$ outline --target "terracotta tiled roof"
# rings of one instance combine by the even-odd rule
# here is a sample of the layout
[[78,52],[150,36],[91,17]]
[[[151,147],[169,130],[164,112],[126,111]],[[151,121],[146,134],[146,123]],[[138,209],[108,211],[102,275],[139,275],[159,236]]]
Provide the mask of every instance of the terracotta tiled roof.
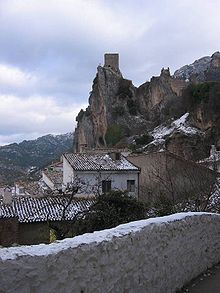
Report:
[[0,202],[0,218],[6,218],[17,217],[19,222],[24,223],[48,221],[58,221],[62,220],[62,213],[65,205],[68,205],[66,211],[65,220],[71,220],[81,211],[87,210],[94,201],[95,200],[73,199],[69,205],[68,203],[69,198],[62,196],[52,197],[34,198],[30,197],[14,197],[11,205],[6,205]]
[[56,185],[62,185],[63,176],[63,172],[62,171],[50,170],[44,170],[43,173]]
[[120,158],[117,160],[113,160],[109,154],[94,154],[74,153],[69,153],[64,155],[64,156],[67,160],[74,170],[83,171],[103,171],[101,170],[108,171],[137,171],[140,169],[127,160],[124,156],[120,155]]

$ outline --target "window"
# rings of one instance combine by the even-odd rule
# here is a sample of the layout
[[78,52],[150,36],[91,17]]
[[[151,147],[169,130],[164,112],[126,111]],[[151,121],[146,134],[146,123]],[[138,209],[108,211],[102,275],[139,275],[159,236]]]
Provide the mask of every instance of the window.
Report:
[[111,191],[111,180],[103,180],[102,183],[102,191],[103,193],[107,193],[107,192]]
[[135,180],[127,180],[127,188],[128,192],[134,192],[135,190]]

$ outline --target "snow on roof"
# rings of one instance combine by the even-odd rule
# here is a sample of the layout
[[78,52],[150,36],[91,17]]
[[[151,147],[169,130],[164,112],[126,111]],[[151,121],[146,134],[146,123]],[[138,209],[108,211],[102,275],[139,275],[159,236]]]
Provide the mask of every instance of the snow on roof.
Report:
[[188,126],[186,121],[189,115],[189,113],[186,113],[178,119],[172,122],[173,123],[169,126],[167,126],[161,125],[155,128],[151,133],[155,140],[156,139],[161,139],[168,135],[169,135],[175,130],[182,132],[189,135],[193,135],[201,132],[196,128]]
[[94,200],[73,199],[69,205],[68,204],[69,200],[69,196],[59,196],[38,198],[26,197],[13,197],[12,203],[11,205],[7,205],[0,202],[0,218],[6,218],[17,217],[19,222],[21,223],[40,222],[49,220],[50,221],[58,221],[62,220],[62,213],[65,205],[67,207],[65,217],[66,220],[71,220],[81,211],[88,209],[93,202],[94,204]]
[[50,170],[44,170],[43,172],[51,181],[52,182],[56,185],[62,185],[63,177],[63,173],[62,171]]
[[74,153],[67,153],[69,154],[64,154],[64,156],[73,168],[74,170],[83,171],[103,171],[101,170],[108,171],[137,171],[140,169],[134,165],[125,158],[124,156],[120,155],[120,158],[117,160],[112,159],[110,155],[108,154],[96,154]]
[[114,228],[98,231],[92,233],[88,233],[71,238],[67,238],[50,244],[45,244],[22,246],[18,247],[2,248],[0,250],[0,260],[14,259],[18,258],[22,256],[29,255],[44,256],[58,253],[59,252],[71,248],[78,247],[79,245],[95,243],[100,243],[104,241],[110,241],[116,237],[120,237],[140,231],[146,227],[152,225],[163,225],[171,222],[184,220],[189,217],[205,216],[208,217],[219,217],[220,215],[211,213],[199,212],[186,212],[184,213],[179,213],[167,216],[153,218],[122,224]]

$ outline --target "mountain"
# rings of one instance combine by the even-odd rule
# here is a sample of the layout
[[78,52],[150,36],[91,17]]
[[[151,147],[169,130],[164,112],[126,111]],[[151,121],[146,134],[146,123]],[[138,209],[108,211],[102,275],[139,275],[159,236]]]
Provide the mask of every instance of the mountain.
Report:
[[66,133],[68,134],[54,135],[46,135],[41,137],[34,140],[25,140],[20,143],[15,143],[3,146],[0,147],[0,184],[13,184],[15,180],[22,179],[33,176],[36,171],[54,161],[59,159],[62,153],[72,150],[73,138],[73,133]]
[[130,136],[141,134],[163,122],[168,118],[172,116],[177,116],[183,113],[184,109],[174,106],[180,103],[182,90],[188,85],[184,80],[176,79],[170,75],[169,69],[162,69],[159,77],[152,77],[150,81],[145,83],[137,88],[133,85],[131,80],[124,79],[120,72],[109,66],[98,66],[97,70],[97,74],[93,82],[92,90],[89,99],[89,105],[85,111],[81,110],[76,119],[78,123],[75,132],[74,144],[75,150],[79,151],[80,146],[86,145],[93,148],[96,147],[110,146],[119,142],[122,137],[127,144]]
[[[105,62],[105,66],[98,66],[96,76],[93,82],[92,90],[89,99],[89,105],[85,111],[81,110],[77,117],[77,127],[75,131],[74,144],[75,151],[79,151],[84,146],[91,148],[115,146],[120,147],[126,146],[147,151],[158,150],[165,148],[174,153],[190,160],[197,160],[208,156],[211,143],[220,146],[220,53],[216,52],[210,57],[201,58],[190,65],[185,66],[178,70],[171,77],[169,69],[162,69],[160,75],[151,79],[138,87],[134,87],[131,80],[124,79],[115,60],[109,63]],[[158,129],[168,129],[161,138],[155,140],[155,134]],[[189,129],[193,129],[193,131],[181,131],[182,124]],[[180,126],[178,119],[183,122]]]
[[190,65],[186,65],[175,71],[174,76],[176,78],[187,80],[193,82],[197,82],[216,81],[220,81],[220,52],[216,51],[211,57],[209,56],[203,57],[195,61],[191,64]]

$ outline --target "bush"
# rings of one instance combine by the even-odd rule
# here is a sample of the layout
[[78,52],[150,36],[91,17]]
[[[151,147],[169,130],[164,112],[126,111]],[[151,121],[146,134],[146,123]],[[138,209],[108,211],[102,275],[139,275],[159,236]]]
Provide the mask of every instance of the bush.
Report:
[[141,146],[144,145],[145,145],[149,143],[153,140],[153,137],[147,133],[140,136],[140,137],[135,139],[136,144]]
[[123,116],[125,112],[124,107],[122,106],[117,106],[113,108],[113,115],[117,117],[118,116]]
[[186,100],[187,108],[190,110],[197,106],[198,105],[202,102],[207,103],[207,105],[212,97],[212,95],[217,91],[219,91],[220,84],[215,82],[203,82],[205,83],[195,84],[191,84],[183,91],[183,95],[185,102]]
[[136,115],[138,111],[138,108],[134,101],[131,99],[130,98],[127,102],[128,109],[130,114],[132,115]]
[[95,204],[91,207],[89,212],[84,218],[80,220],[78,227],[78,234],[96,231],[114,227],[120,224],[142,219],[146,218],[146,208],[144,204],[131,197],[120,191],[113,191],[107,194],[99,196]]
[[132,85],[132,82],[130,80],[122,79],[121,78],[118,91],[118,95],[120,95],[120,96],[125,98],[127,97],[131,98],[132,97],[132,93],[130,89]]
[[121,127],[117,124],[113,124],[109,126],[106,132],[105,139],[108,146],[113,146],[122,139],[123,135],[123,133]]

